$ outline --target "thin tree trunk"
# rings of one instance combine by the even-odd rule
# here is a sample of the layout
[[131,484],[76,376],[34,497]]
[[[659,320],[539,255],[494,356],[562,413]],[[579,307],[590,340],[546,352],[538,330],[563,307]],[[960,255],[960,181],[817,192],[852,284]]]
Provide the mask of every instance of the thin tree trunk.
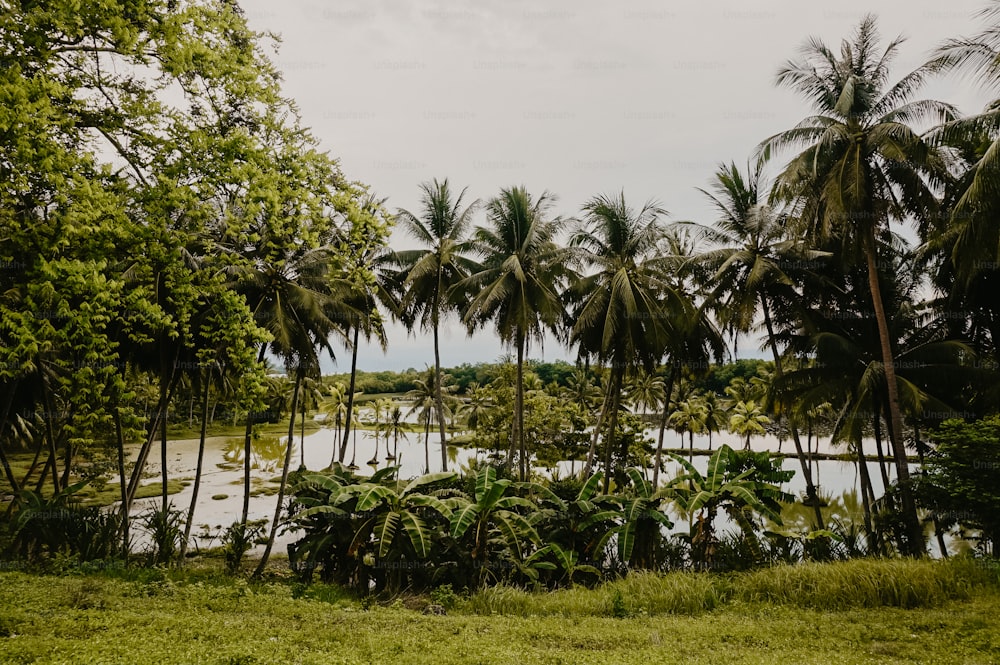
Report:
[[665,386],[665,394],[663,411],[660,423],[652,485],[655,489],[658,485],[658,481],[661,465],[662,453],[665,431],[670,412],[671,401],[677,364],[672,361],[671,368],[668,373],[668,379]]
[[430,473],[429,468],[429,438],[431,415],[429,408],[425,415],[425,473]]
[[[161,454],[161,475],[162,497],[162,510],[166,513],[168,506],[168,479],[167,456],[167,413],[165,412],[160,420]],[[161,397],[165,410],[169,403],[166,398],[166,385],[165,370],[161,376]]]
[[876,246],[874,224],[869,223],[866,230],[865,241],[865,251],[868,273],[869,285],[878,326],[890,417],[890,435],[895,455],[900,496],[902,503],[902,514],[907,527],[907,533],[905,553],[918,558],[924,553],[923,534],[919,524],[910,479],[907,456],[903,438],[902,422],[895,368],[890,334],[882,297],[876,258]]
[[354,330],[352,354],[351,375],[349,389],[343,440],[340,451],[339,460],[342,463],[345,457],[350,435],[354,404],[354,399],[356,383],[356,377],[358,348],[360,337],[360,326],[356,326]]
[[59,476],[57,468],[57,457],[55,435],[53,423],[54,414],[52,404],[47,386],[43,386],[44,403],[46,412],[43,420],[45,424],[46,432],[46,437],[48,444],[54,493],[58,493],[60,490]]
[[196,474],[194,480],[191,500],[188,512],[183,539],[180,548],[180,558],[183,562],[188,547],[198,496],[203,469],[203,464],[206,440],[208,419],[208,406],[210,387],[210,369],[204,369],[202,377],[204,384],[202,398],[202,407],[200,437],[196,469]]
[[306,415],[306,400],[304,397],[301,401],[301,405],[300,434],[300,467],[305,469],[304,450],[304,435]]
[[877,455],[879,463],[879,469],[884,491],[888,491],[890,482],[886,467],[886,460],[883,451],[882,440],[881,417],[879,410],[880,403],[876,398],[873,413],[873,428]]
[[[437,316],[437,304],[435,301],[435,315],[433,323],[433,334],[435,361],[435,402],[440,433],[441,451],[442,471],[446,472],[448,469],[446,433],[443,404],[442,383],[442,377],[439,346],[439,334]],[[434,299],[437,300],[437,292]]]
[[588,452],[587,460],[583,472],[584,479],[588,477],[592,474],[594,459],[596,455],[597,443],[601,427],[605,419],[610,398],[610,382],[608,386],[609,389],[604,391],[601,408],[591,439],[591,443]]
[[527,479],[526,468],[526,453],[524,433],[524,421],[523,417],[524,407],[523,369],[525,340],[523,332],[519,330],[517,338],[517,380],[515,403],[515,429],[519,453],[519,478],[522,482]]
[[[799,460],[806,486],[806,498],[813,506],[813,512],[817,529],[824,529],[824,522],[817,490],[812,477],[810,461],[803,453],[798,430],[794,423],[789,418],[789,427],[792,440]],[[762,292],[760,297],[768,339],[775,365],[775,379],[780,380],[783,375],[783,365],[780,353],[778,351],[771,317],[767,300]]]
[[117,445],[117,460],[120,483],[122,555],[127,562],[129,554],[129,517],[127,495],[127,481],[125,469],[124,454],[125,439],[121,421],[120,406],[116,406],[113,415]]
[[150,425],[146,439],[140,450],[129,481],[128,492],[128,508],[130,509],[141,480],[149,454],[155,441],[161,419],[165,419],[167,407],[175,389],[177,381],[177,375],[175,371],[171,376],[170,382],[165,402],[159,406]]
[[857,460],[860,483],[860,491],[863,514],[863,520],[869,542],[870,549],[874,549],[876,553],[881,553],[881,546],[878,537],[873,528],[871,508],[874,503],[874,495],[870,475],[868,471],[867,464],[863,451],[863,447],[859,439],[856,445],[857,453]]
[[298,404],[299,392],[304,375],[303,370],[300,366],[296,371],[291,407],[287,442],[276,506],[265,550],[253,574],[253,578],[260,578],[266,568],[276,536],[276,532],[280,521],[284,498],[290,466],[294,436],[294,423]]
[[[0,414],[0,441],[2,441],[4,431],[7,425],[10,409],[12,405],[17,383],[16,381],[12,383],[7,391],[7,397],[4,401],[4,406],[2,414]],[[17,494],[20,490],[20,486],[15,477],[6,455],[3,449],[2,443],[0,443],[0,464],[2,464],[6,478],[11,486],[13,494]]]
[[613,451],[616,440],[616,434],[620,404],[620,397],[623,370],[620,362],[614,361],[612,367],[612,400],[608,435],[605,444],[605,456],[604,465],[605,469],[604,488],[605,493],[610,492],[610,484],[613,471],[612,467]]
[[[256,414],[248,409],[244,441],[244,489],[240,523],[245,527],[248,521],[249,503],[251,492],[251,467],[252,445],[252,433]],[[257,364],[263,363],[267,347],[267,343],[263,343],[258,353]]]

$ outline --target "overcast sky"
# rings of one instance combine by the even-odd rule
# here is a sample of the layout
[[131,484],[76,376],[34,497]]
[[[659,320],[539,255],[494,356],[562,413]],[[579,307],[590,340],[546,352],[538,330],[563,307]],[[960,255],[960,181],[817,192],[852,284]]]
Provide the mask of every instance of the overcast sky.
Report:
[[[304,122],[330,153],[338,158],[347,177],[367,183],[394,208],[418,209],[419,182],[446,177],[459,188],[468,186],[468,199],[493,197],[501,187],[524,184],[535,195],[546,189],[557,196],[556,213],[574,216],[588,197],[622,190],[634,205],[655,198],[676,218],[710,223],[715,215],[696,187],[706,187],[719,162],[745,163],[760,140],[794,125],[810,112],[805,101],[774,85],[775,72],[812,35],[836,49],[869,10],[877,15],[884,42],[902,33],[907,38],[893,66],[894,81],[920,64],[942,39],[973,34],[982,24],[975,14],[987,4],[981,0],[863,2],[842,0],[828,9],[797,1],[675,3],[644,1],[613,3],[592,0],[443,2],[436,0],[285,0],[240,0],[252,28],[279,34],[283,41],[272,59],[284,73],[286,94],[297,101]],[[421,368],[434,362],[430,334],[411,336],[393,326],[388,355],[373,347],[361,349],[358,366],[364,370]],[[454,320],[442,332],[442,365],[494,360],[505,351],[495,336],[485,331],[470,339]],[[934,81],[920,96],[952,101],[965,113],[980,111],[987,97],[965,80]],[[566,352],[551,342],[544,347],[544,359],[563,358]],[[337,371],[349,370],[349,353],[341,353]],[[404,247],[408,239],[393,237],[393,246]],[[750,343],[741,356],[759,355]]]

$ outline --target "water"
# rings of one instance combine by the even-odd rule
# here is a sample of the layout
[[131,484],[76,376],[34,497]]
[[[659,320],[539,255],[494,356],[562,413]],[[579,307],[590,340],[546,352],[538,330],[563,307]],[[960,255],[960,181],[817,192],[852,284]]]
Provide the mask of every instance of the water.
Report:
[[[195,538],[191,549],[218,546],[221,531],[241,518],[243,496],[243,463],[227,464],[224,457],[230,437],[210,437],[206,442],[204,469],[192,529]],[[394,462],[385,459],[388,451],[384,437],[379,436],[376,466],[366,464],[376,454],[374,432],[355,429],[344,460],[345,464],[355,461],[358,475],[370,475],[374,470],[391,464],[400,465],[400,478],[416,477],[426,472],[424,434],[410,433],[398,440],[398,459]],[[833,460],[814,461],[814,480],[824,496],[836,497],[859,486],[855,463]],[[305,434],[304,443],[304,462],[307,469],[319,471],[330,465],[337,435],[332,427]],[[198,440],[179,440],[168,443],[168,472],[170,477],[193,480],[196,468]],[[249,504],[249,520],[272,519],[276,504],[276,494],[251,496]],[[267,461],[273,468],[252,470],[252,490],[276,486],[271,480],[280,475],[283,459],[276,455]],[[489,462],[488,452],[471,448],[450,447],[448,469],[455,472],[473,458]],[[782,468],[796,473],[783,489],[796,496],[804,496],[805,486],[799,460],[786,457]],[[441,471],[440,444],[436,432],[430,432],[430,472]],[[193,483],[170,497],[176,509],[188,511],[193,490]],[[159,483],[159,456],[154,450],[147,465],[148,483]],[[769,436],[750,440],[753,450],[778,450],[778,441]],[[133,507],[134,515],[159,506],[160,498],[136,500]],[[299,536],[280,529],[275,551],[280,552]],[[869,462],[868,466],[877,495],[883,489],[878,463]],[[726,435],[716,435],[713,439],[714,448],[726,443],[740,449],[744,443]],[[299,435],[294,438],[292,469],[298,468],[303,459]],[[559,473],[564,476],[581,468],[582,462],[558,463]],[[669,478],[681,471],[681,465],[669,460],[660,478]],[[680,447],[680,436],[668,431],[664,443],[665,447]],[[704,474],[709,456],[696,455],[693,460],[694,467]],[[708,438],[695,436],[695,449],[708,448]],[[819,445],[819,452],[832,453],[843,452],[824,442]],[[791,442],[787,441],[782,445],[782,452],[791,452]],[[874,452],[874,445],[870,441],[865,451]],[[144,543],[140,534],[137,545]]]

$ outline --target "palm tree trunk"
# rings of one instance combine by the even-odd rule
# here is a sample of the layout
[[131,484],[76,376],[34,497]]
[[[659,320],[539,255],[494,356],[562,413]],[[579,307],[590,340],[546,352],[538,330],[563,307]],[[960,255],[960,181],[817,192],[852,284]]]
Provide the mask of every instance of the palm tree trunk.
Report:
[[515,398],[512,439],[512,449],[515,444],[519,452],[519,478],[523,483],[526,479],[525,445],[523,427],[524,396],[523,375],[524,349],[525,343],[524,334],[519,328],[516,334],[517,356]]
[[354,404],[354,399],[356,383],[357,359],[360,336],[360,325],[355,327],[352,346],[352,353],[351,376],[349,384],[348,400],[346,413],[344,434],[339,457],[339,461],[343,462],[349,441]]
[[877,397],[873,400],[875,408],[873,410],[873,429],[875,440],[877,456],[879,461],[879,469],[883,485],[884,491],[888,491],[890,482],[886,467],[886,460],[883,451],[880,406],[880,401]]
[[873,528],[871,509],[874,504],[874,494],[861,440],[856,443],[858,469],[860,484],[860,493],[863,512],[863,520],[869,541],[869,548],[881,552],[881,545]]
[[[816,522],[816,529],[824,529],[824,524],[817,489],[813,481],[810,458],[804,455],[798,430],[794,422],[789,422],[790,433],[799,460],[806,486],[806,497],[813,506],[814,515]],[[768,342],[771,349],[775,365],[775,379],[780,380],[783,375],[783,365],[780,353],[778,352],[773,325],[766,296],[762,292],[760,296],[765,324],[768,336]]]
[[191,500],[186,521],[184,534],[180,548],[180,558],[182,562],[187,551],[202,476],[209,410],[208,406],[210,387],[210,370],[204,369],[202,375],[204,383],[202,398],[201,424],[197,462]]
[[277,503],[264,553],[253,574],[253,578],[260,578],[266,567],[274,542],[281,515],[291,460],[294,436],[294,424],[298,402],[299,393],[305,371],[301,367],[296,370],[296,375],[291,404],[289,425],[286,449],[283,463],[282,474],[277,499]]
[[[252,448],[251,444],[252,432],[254,421],[254,414],[248,410],[244,442],[244,487],[243,502],[240,522],[244,527],[244,532],[248,520],[249,502],[251,491],[251,462]],[[262,363],[266,354],[267,344],[263,343],[259,351],[257,359],[258,364]]]
[[430,473],[429,468],[429,438],[431,415],[429,408],[425,415],[425,473]]
[[663,444],[666,426],[669,418],[672,394],[675,377],[676,363],[672,362],[671,367],[668,373],[668,379],[665,386],[665,390],[664,405],[660,423],[652,484],[655,489],[658,485],[658,481],[661,465]]
[[584,478],[589,477],[592,472],[598,439],[601,428],[605,419],[610,399],[610,384],[609,389],[604,392],[601,409],[591,437],[591,442],[587,458],[586,464],[583,471]]
[[881,292],[876,256],[876,245],[874,224],[866,224],[865,245],[865,255],[868,273],[869,286],[878,326],[890,418],[890,439],[893,446],[902,505],[902,513],[907,529],[905,553],[915,557],[924,553],[923,534],[917,517],[916,506],[910,484],[910,476],[906,451],[903,439],[901,411],[899,404],[898,390],[890,335]]
[[[613,452],[616,441],[616,433],[621,400],[621,394],[622,376],[624,372],[621,362],[615,361],[612,366],[612,400],[608,435],[605,444],[605,465],[604,492],[608,493],[610,489],[610,484],[613,470],[612,465]],[[627,459],[627,442],[623,451],[623,459]]]
[[442,471],[447,472],[447,452],[446,433],[443,404],[442,387],[442,377],[439,346],[439,334],[436,310],[433,325],[433,330],[435,362],[435,392],[434,397],[440,433]]

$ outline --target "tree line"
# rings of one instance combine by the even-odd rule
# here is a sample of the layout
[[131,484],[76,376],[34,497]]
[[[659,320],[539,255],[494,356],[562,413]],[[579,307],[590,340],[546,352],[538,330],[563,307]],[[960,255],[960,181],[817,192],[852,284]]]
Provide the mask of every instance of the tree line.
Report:
[[[823,522],[800,434],[818,408],[831,411],[837,437],[860,446],[864,431],[885,435],[898,482],[893,499],[906,528],[902,551],[919,555],[924,547],[910,475],[908,449],[923,454],[924,433],[957,414],[971,421],[996,411],[999,318],[991,287],[997,283],[1000,237],[993,210],[998,200],[996,109],[965,117],[950,103],[914,98],[928,77],[970,73],[995,84],[1000,13],[987,11],[981,33],[941,44],[927,64],[896,80],[889,69],[902,40],[882,46],[873,17],[866,17],[837,51],[813,39],[778,72],[776,82],[801,94],[811,107],[802,123],[764,139],[745,166],[720,165],[704,192],[719,213],[710,223],[672,222],[659,202],[631,203],[622,191],[593,196],[573,218],[554,214],[554,195],[513,185],[480,202],[445,179],[422,183],[419,210],[392,210],[364,185],[350,181],[302,125],[293,102],[281,96],[280,77],[235,2],[126,0],[110,5],[17,5],[0,20],[0,87],[5,99],[0,165],[0,465],[13,494],[68,491],[86,460],[105,458],[120,478],[122,543],[129,543],[128,515],[150,454],[160,452],[163,515],[168,514],[167,415],[181,394],[197,395],[203,448],[211,396],[229,395],[245,420],[243,529],[248,519],[252,427],[268,417],[266,356],[279,358],[289,378],[289,442],[309,383],[320,378],[320,354],[352,353],[346,412],[354,410],[359,345],[385,344],[388,318],[431,334],[436,361],[428,384],[444,472],[449,467],[439,327],[453,316],[472,334],[489,326],[513,354],[512,409],[502,466],[527,483],[532,460],[525,404],[525,369],[530,349],[550,332],[586,367],[601,367],[606,374],[583,468],[586,477],[601,469],[604,491],[627,482],[630,439],[623,431],[627,382],[656,374],[663,382],[662,396],[647,404],[661,424],[652,469],[663,466],[663,428],[678,412],[675,385],[725,356],[728,340],[758,332],[775,366],[766,407],[782,417],[800,459],[817,527]],[[291,464],[291,444],[285,456],[264,568],[281,518]],[[386,245],[392,223],[414,237],[419,248],[396,252]],[[7,456],[18,449],[35,453],[27,473],[19,477]],[[915,229],[916,245],[895,231],[904,223]],[[124,454],[130,442],[141,443],[135,463]],[[342,451],[352,430],[350,414],[344,424]]]

